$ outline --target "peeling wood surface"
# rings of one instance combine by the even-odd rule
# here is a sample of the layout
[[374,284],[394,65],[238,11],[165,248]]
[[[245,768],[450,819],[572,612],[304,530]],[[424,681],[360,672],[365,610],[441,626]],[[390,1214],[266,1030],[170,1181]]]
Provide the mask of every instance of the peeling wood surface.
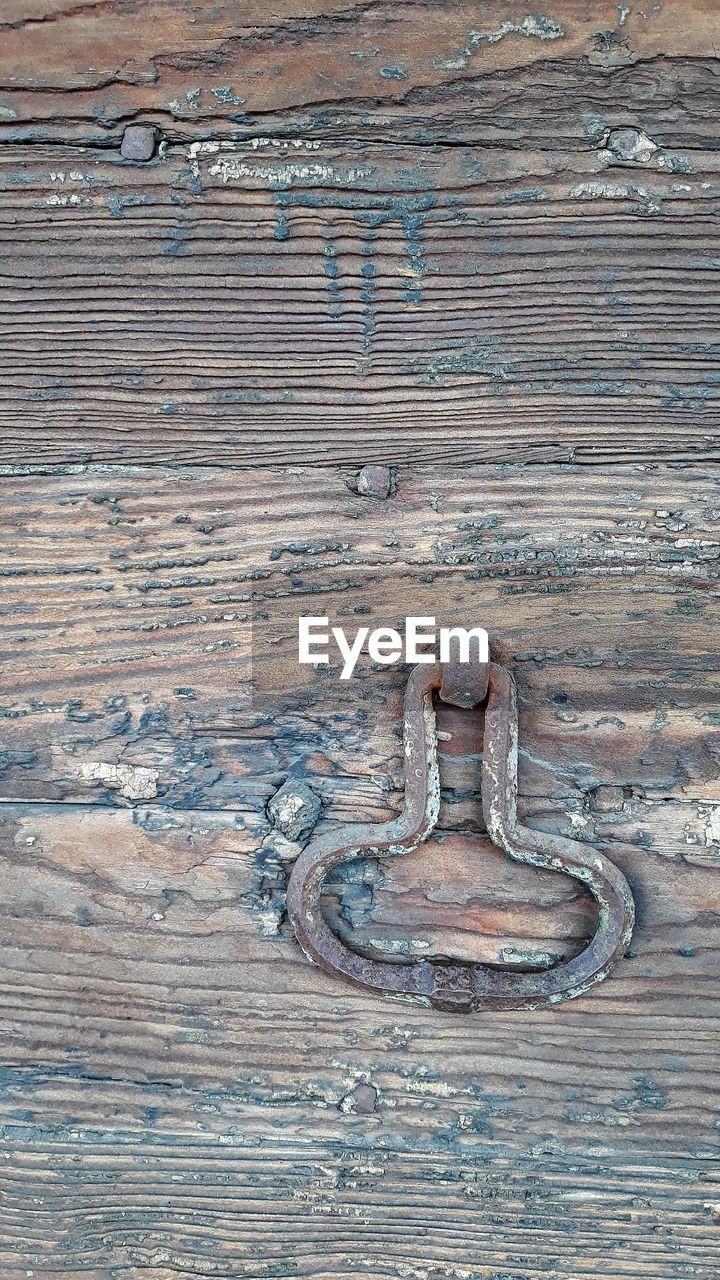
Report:
[[[703,467],[638,464],[622,467],[464,467],[399,468],[386,501],[357,495],[352,471],[89,467],[6,476],[3,521],[6,549],[2,787],[4,1044],[0,1109],[8,1164],[0,1215],[0,1257],[11,1280],[30,1262],[35,1274],[167,1279],[172,1275],[436,1277],[715,1279],[719,1173],[717,1048],[720,945],[720,805],[717,728],[717,476]],[[556,1011],[463,1018],[393,1005],[341,985],[307,963],[288,931],[283,904],[289,867],[309,833],[358,816],[383,821],[401,805],[400,670],[362,666],[358,678],[286,680],[296,615],[336,608],[344,625],[404,615],[408,598],[445,621],[486,623],[514,663],[521,701],[520,812],[529,825],[588,841],[609,854],[631,880],[640,918],[631,953],[593,995]],[[594,928],[592,904],[565,878],[507,864],[486,843],[478,795],[481,724],[466,712],[440,707],[442,806],[438,835],[412,856],[344,867],[328,883],[323,907],[336,928],[370,955],[422,955],[435,950],[502,964],[545,963],[578,950]],[[318,798],[299,840],[268,801],[286,781]]]
[[69,461],[282,464],[375,461],[623,461],[631,457],[689,459],[718,456],[717,294],[719,162],[716,152],[662,150],[646,139],[640,160],[626,160],[605,146],[570,152],[500,152],[491,148],[336,147],[312,140],[273,147],[211,143],[176,148],[145,166],[86,149],[5,148],[0,158],[0,295],[4,374],[0,412],[5,462]]
[[329,0],[301,4],[196,0],[130,0],[124,3],[71,3],[67,0],[5,0],[0,25],[3,43],[0,89],[0,135],[10,140],[76,140],[117,145],[123,125],[138,118],[159,124],[171,139],[312,132],[313,136],[399,136],[416,141],[498,139],[507,144],[544,132],[545,139],[595,137],[639,110],[678,140],[693,131],[715,139],[715,110],[711,105],[720,26],[714,0],[688,0],[619,4],[611,0],[554,0],[538,9],[502,3],[389,0],[349,5]]

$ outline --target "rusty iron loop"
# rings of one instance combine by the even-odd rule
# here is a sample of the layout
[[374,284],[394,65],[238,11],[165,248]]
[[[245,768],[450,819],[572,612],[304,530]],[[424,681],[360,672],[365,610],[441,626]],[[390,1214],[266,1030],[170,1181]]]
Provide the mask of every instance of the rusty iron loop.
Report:
[[[628,883],[618,867],[595,850],[574,840],[535,831],[516,821],[517,762],[517,716],[514,681],[508,670],[497,664],[452,664],[417,665],[410,673],[405,696],[404,743],[406,766],[405,803],[401,816],[382,824],[354,824],[312,841],[296,861],[288,886],[288,913],[296,937],[308,957],[326,971],[364,989],[389,997],[443,1010],[465,1012],[499,1009],[534,1009],[577,997],[604,978],[628,947],[634,923],[634,902]],[[438,819],[440,790],[433,694],[445,701],[467,708],[486,702],[481,787],[484,818],[491,840],[514,860],[567,874],[582,882],[596,901],[598,913],[597,933],[579,955],[552,968],[528,972],[504,970],[478,962],[433,957],[405,963],[375,961],[353,952],[329,927],[319,905],[324,879],[332,866],[364,855],[384,857],[408,853],[426,839]]]

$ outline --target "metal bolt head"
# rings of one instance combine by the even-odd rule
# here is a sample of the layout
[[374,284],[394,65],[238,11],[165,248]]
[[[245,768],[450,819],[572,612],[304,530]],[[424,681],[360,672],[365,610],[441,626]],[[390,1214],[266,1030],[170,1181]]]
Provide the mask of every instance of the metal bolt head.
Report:
[[359,473],[356,479],[356,491],[362,496],[367,496],[379,499],[386,499],[392,491],[392,473],[389,466],[377,464],[367,464]]
[[149,161],[154,156],[156,141],[156,130],[152,126],[140,125],[129,125],[124,132],[120,149],[120,153],[123,159],[139,162]]

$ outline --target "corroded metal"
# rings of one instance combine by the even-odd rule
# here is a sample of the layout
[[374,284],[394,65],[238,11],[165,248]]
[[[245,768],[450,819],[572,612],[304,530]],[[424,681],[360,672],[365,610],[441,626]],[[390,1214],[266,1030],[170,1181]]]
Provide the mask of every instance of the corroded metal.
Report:
[[139,162],[146,162],[153,158],[157,140],[157,134],[154,126],[140,125],[130,125],[125,128],[119,151],[123,159]]
[[[288,889],[288,912],[295,934],[308,957],[328,972],[378,994],[444,1010],[463,1012],[496,1009],[539,1008],[581,995],[606,976],[628,947],[634,922],[634,903],[628,883],[616,865],[593,849],[570,839],[535,831],[519,823],[516,816],[517,750],[517,717],[513,677],[502,665],[490,664],[418,665],[410,674],[405,696],[404,745],[406,763],[405,804],[401,816],[382,824],[352,824],[311,842],[294,865]],[[331,931],[319,905],[323,882],[332,866],[362,856],[388,857],[405,854],[427,838],[438,818],[440,790],[433,695],[467,708],[486,702],[482,772],[482,807],[490,838],[513,859],[570,875],[583,883],[596,901],[598,916],[596,934],[579,955],[552,968],[529,972],[508,971],[478,963],[434,957],[406,963],[376,961],[355,953]]]

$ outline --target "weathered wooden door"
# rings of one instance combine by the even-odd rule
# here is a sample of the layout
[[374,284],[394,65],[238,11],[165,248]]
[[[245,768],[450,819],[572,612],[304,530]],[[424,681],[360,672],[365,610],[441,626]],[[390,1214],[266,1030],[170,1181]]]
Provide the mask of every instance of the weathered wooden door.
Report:
[[[1,784],[2,1167],[0,1270],[3,1280],[348,1277],[401,1280],[716,1280],[720,1274],[720,821],[717,656],[720,184],[718,138],[720,15],[712,0],[554,0],[539,9],[505,3],[174,0],[6,0],[0,15],[0,212],[3,648]],[[394,625],[410,614],[489,629],[496,654],[515,674],[520,706],[520,815],[530,828],[569,836],[613,859],[633,887],[638,919],[629,954],[594,992],[553,1009],[463,1015],[386,1001],[325,974],[303,956],[286,918],[287,873],[309,838],[353,821],[386,822],[402,805],[401,707],[407,669],[362,661],[351,680],[292,658],[299,616],[328,616],[348,627]],[[437,835],[407,857],[348,862],[327,883],[323,911],[338,935],[364,954],[399,960],[438,954],[520,969],[575,954],[595,929],[592,902],[573,880],[507,862],[486,840],[479,795],[482,718],[439,707],[442,807]]]

